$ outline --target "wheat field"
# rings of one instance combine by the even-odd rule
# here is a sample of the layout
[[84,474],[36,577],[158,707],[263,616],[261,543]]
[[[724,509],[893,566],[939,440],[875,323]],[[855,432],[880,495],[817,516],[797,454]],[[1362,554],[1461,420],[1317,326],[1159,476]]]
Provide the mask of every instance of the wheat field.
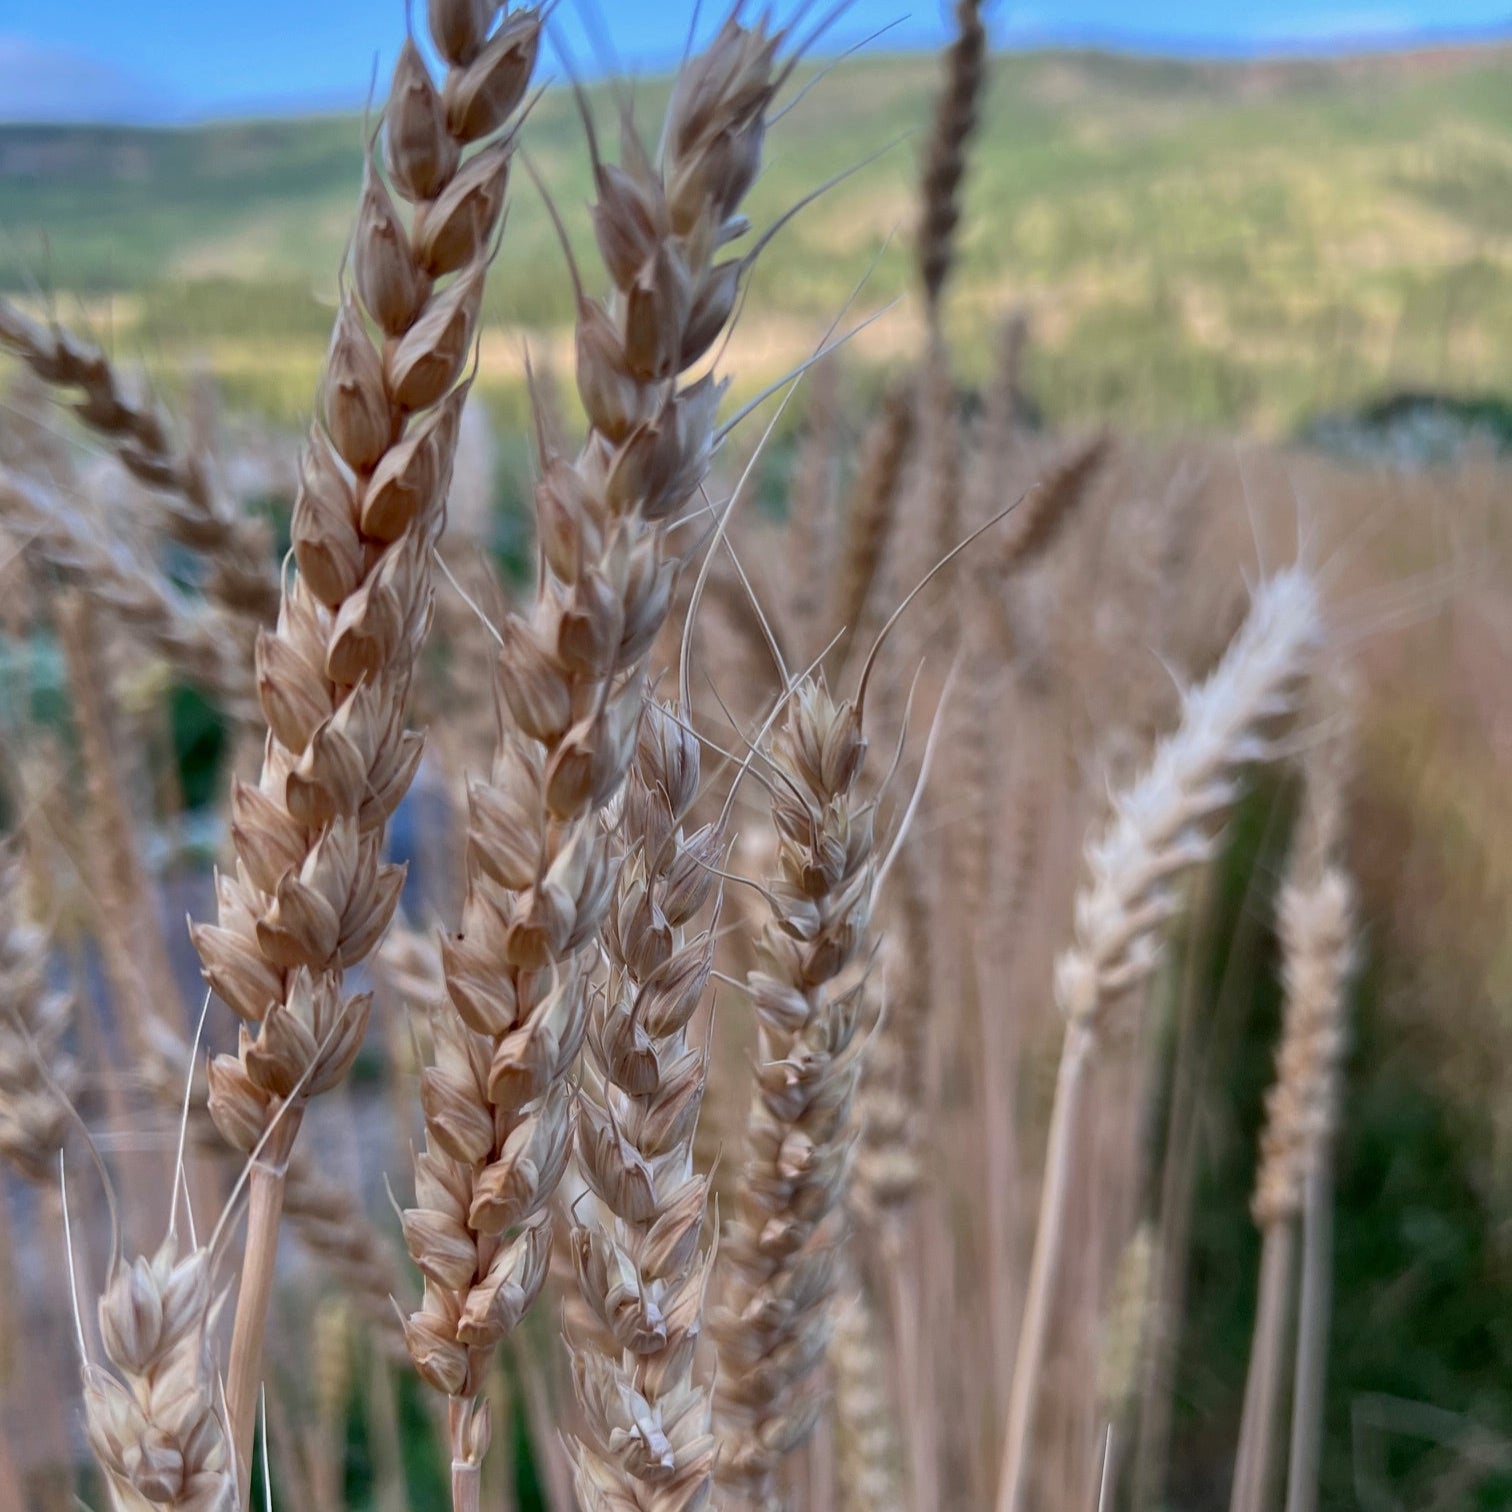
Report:
[[[143,373],[90,312],[33,283],[0,295],[0,980],[0,1510],[607,1512],[1199,1512],[1506,1505],[1512,1493],[1508,902],[1512,466],[1485,425],[1419,456],[1279,435],[1295,375],[1248,415],[1100,403],[1096,379],[1036,389],[1067,312],[1051,282],[984,278],[984,243],[1037,258],[991,132],[1019,63],[993,57],[979,0],[958,0],[949,48],[908,75],[926,107],[919,140],[873,165],[887,185],[820,281],[785,303],[768,249],[852,180],[818,172],[790,195],[789,109],[837,90],[811,19],[709,18],[652,109],[610,86],[546,91],[549,14],[486,0],[426,0],[355,155],[330,300],[295,301],[324,346],[288,349],[301,400],[268,404],[167,348]],[[1129,208],[1089,188],[1080,235]]]

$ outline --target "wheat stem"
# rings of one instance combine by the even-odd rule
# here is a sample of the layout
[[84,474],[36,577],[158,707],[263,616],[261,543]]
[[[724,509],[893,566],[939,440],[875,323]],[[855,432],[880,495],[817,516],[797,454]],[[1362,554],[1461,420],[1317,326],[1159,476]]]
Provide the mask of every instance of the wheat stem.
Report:
[[1058,1070],[1037,1219],[1036,1238],[1027,1284],[1006,1422],[1002,1472],[997,1505],[1000,1512],[1008,1512],[1021,1504],[1029,1467],[1027,1448],[1032,1428],[1050,1319],[1052,1286],[1062,1264],[1068,1206],[1073,1187],[1076,1146],[1093,1042],[1087,1027],[1074,1024],[1068,1027]]
[[1273,1478],[1278,1409],[1284,1371],[1285,1343],[1292,1310],[1296,1231],[1290,1222],[1278,1222],[1267,1227],[1263,1239],[1253,1346],[1247,1376],[1239,1445],[1235,1466],[1229,1512],[1262,1512],[1269,1503]]
[[1300,1306],[1287,1477],[1286,1512],[1315,1512],[1318,1500],[1331,1297],[1333,1195],[1330,1150],[1322,1149],[1305,1182]]
[[[252,1444],[262,1372],[263,1337],[273,1284],[289,1154],[302,1117],[298,1107],[290,1107],[261,1150],[252,1160],[248,1181],[247,1233],[242,1258],[235,1319],[226,1374],[226,1393],[234,1441],[237,1445]],[[250,1453],[239,1467],[239,1485],[244,1502],[250,1482]]]

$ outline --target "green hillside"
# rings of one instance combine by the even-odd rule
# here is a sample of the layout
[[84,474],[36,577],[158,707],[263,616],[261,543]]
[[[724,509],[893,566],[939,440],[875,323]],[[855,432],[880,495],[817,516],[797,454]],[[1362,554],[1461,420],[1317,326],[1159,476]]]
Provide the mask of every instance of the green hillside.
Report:
[[[986,370],[999,317],[1020,303],[1034,316],[1034,384],[1052,413],[1103,415],[1136,426],[1231,425],[1285,431],[1310,414],[1414,385],[1461,393],[1512,392],[1512,50],[1486,48],[1323,63],[1211,65],[1066,52],[1003,56],[996,64],[982,141],[974,161],[953,320],[970,374]],[[190,356],[208,357],[236,398],[290,416],[308,406],[368,134],[356,116],[238,123],[179,130],[0,127],[0,289],[56,296],[59,309],[167,374]],[[938,65],[928,56],[853,60],[826,76],[778,126],[754,208],[760,224],[827,177],[887,148],[783,231],[763,260],[735,358],[751,382],[802,356],[885,244],[858,308],[873,309],[908,290],[907,238],[919,141]],[[534,185],[520,172],[503,253],[492,282],[483,381],[500,396],[518,387],[522,327],[536,350],[559,348],[570,312],[569,283]],[[579,123],[560,89],[545,96],[527,127],[527,146],[585,252],[588,179]],[[906,303],[867,333],[858,350],[872,364],[904,359],[915,347],[916,325]],[[642,86],[636,113],[654,121],[659,89]],[[607,123],[614,98],[601,89],[594,102]]]

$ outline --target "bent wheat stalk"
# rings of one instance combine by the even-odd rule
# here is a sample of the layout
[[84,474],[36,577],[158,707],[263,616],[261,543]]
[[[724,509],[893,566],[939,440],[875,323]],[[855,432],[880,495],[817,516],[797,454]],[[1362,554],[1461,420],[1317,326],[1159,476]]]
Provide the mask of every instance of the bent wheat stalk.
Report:
[[342,299],[321,385],[322,422],[311,430],[291,525],[296,571],[285,583],[276,629],[257,639],[257,685],[269,735],[259,784],[232,788],[236,875],[218,877],[219,923],[193,929],[207,980],[244,1021],[239,1053],[212,1062],[210,1107],[224,1135],[253,1159],[246,1246],[226,1385],[241,1482],[245,1486],[286,1167],[305,1101],[340,1080],[360,1047],[371,995],[343,996],[343,974],[377,945],[397,904],[404,869],[380,861],[387,819],[411,784],[422,738],[405,728],[410,679],[431,615],[432,563],[467,384],[460,381],[469,356],[513,149],[513,134],[496,137],[522,102],[534,64],[541,22],[531,9],[500,17],[497,4],[431,0],[430,28],[449,69],[438,91],[411,39],[399,53],[384,121],[386,164],[393,189],[412,209],[407,226],[372,161],[368,162],[351,256],[354,285]]
[[731,20],[680,75],[668,108],[661,161],[654,164],[627,122],[619,165],[602,163],[589,125],[597,192],[593,223],[613,293],[602,303],[579,292],[576,378],[591,432],[575,463],[554,453],[542,428],[542,478],[535,496],[542,567],[533,608],[504,621],[498,676],[502,729],[490,781],[472,784],[462,933],[442,942],[446,998],[433,1013],[436,1063],[423,1074],[426,1146],[416,1161],[416,1206],[404,1216],[409,1249],[426,1280],[422,1307],[406,1323],[411,1353],[420,1375],[451,1399],[454,1507],[474,1509],[489,1424],[474,1408],[491,1354],[533,1303],[546,1278],[551,1248],[549,1204],[571,1149],[569,1074],[589,1021],[590,957],[615,887],[602,811],[617,795],[632,757],[644,697],[646,660],[669,611],[676,565],[668,535],[706,478],[721,387],[711,376],[684,381],[732,318],[747,259],[718,257],[746,228],[737,211],[759,168],[768,108],[784,74],[773,67],[781,36]]
[[72,409],[84,425],[111,443],[126,470],[164,499],[166,524],[173,537],[204,555],[209,565],[208,595],[229,612],[265,624],[277,612],[279,597],[266,524],[243,513],[221,479],[214,458],[201,448],[180,453],[172,444],[169,420],[154,401],[132,393],[104,351],[52,320],[46,326],[31,319],[9,302],[0,298],[0,347],[14,353],[46,384],[80,391]]
[[1010,1398],[996,1506],[999,1512],[1020,1512],[1028,1482],[1028,1454],[1056,1274],[1061,1262],[1081,1106],[1105,1017],[1154,971],[1161,957],[1166,929],[1179,908],[1179,879],[1213,853],[1215,829],[1238,795],[1244,768],[1273,756],[1272,731],[1292,715],[1322,632],[1317,590],[1302,568],[1276,574],[1257,591],[1247,619],[1209,679],[1184,696],[1180,726],[1160,744],[1143,776],[1115,800],[1112,818],[1087,851],[1087,877],[1076,899],[1072,944],[1057,962],[1054,997],[1067,1022],[1050,1125],[1038,1223]]

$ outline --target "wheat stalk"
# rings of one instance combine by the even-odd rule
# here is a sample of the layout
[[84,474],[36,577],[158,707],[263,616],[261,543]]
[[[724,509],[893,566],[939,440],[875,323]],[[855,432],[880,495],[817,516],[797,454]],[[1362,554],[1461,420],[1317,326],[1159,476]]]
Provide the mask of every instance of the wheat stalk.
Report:
[[1161,958],[1164,932],[1180,906],[1179,879],[1213,853],[1215,828],[1235,800],[1244,768],[1273,756],[1272,731],[1295,712],[1301,684],[1321,635],[1318,593],[1304,570],[1295,567],[1277,574],[1257,589],[1249,616],[1210,678],[1185,694],[1178,730],[1161,742],[1144,774],[1114,801],[1112,817],[1087,852],[1087,877],[1076,899],[1072,943],[1056,965],[1054,997],[1067,1022],[1047,1148],[1039,1218],[1011,1393],[996,1504],[999,1512],[1019,1512],[1027,1483],[1028,1451],[1047,1332],[1053,1279],[1060,1264],[1081,1102],[1104,1020],[1112,1007],[1150,976]]
[[411,40],[400,50],[384,120],[386,164],[395,191],[413,210],[406,227],[372,161],[368,161],[351,257],[354,285],[343,297],[321,383],[322,423],[311,428],[291,530],[297,570],[283,590],[276,630],[258,636],[256,681],[270,733],[259,784],[232,787],[232,826],[237,872],[218,878],[219,921],[193,929],[208,981],[244,1021],[239,1055],[218,1057],[211,1067],[211,1109],[224,1133],[244,1151],[263,1130],[250,1181],[247,1240],[226,1386],[244,1484],[287,1163],[305,1101],[340,1079],[361,1045],[370,995],[343,996],[343,973],[375,948],[396,906],[404,869],[379,861],[387,819],[407,789],[419,760],[422,738],[404,727],[412,669],[431,616],[431,567],[467,384],[460,381],[471,350],[514,138],[496,135],[520,106],[534,65],[540,22],[530,9],[497,19],[498,6],[469,0],[432,0],[430,28],[449,68],[439,91]]
[[9,302],[0,298],[0,347],[12,351],[41,380],[57,387],[80,391],[72,410],[87,427],[111,443],[125,468],[164,501],[164,521],[171,535],[205,555],[211,566],[206,588],[212,598],[230,612],[263,624],[275,615],[279,600],[267,525],[244,514],[226,486],[214,458],[205,447],[182,452],[172,445],[169,420],[153,399],[133,394],[103,350],[52,320],[45,326],[31,319]]
[[614,890],[602,811],[617,795],[631,758],[644,695],[646,659],[669,611],[676,563],[667,538],[706,475],[721,387],[711,376],[682,381],[721,335],[734,309],[746,259],[717,257],[745,228],[737,210],[758,170],[780,36],[730,20],[679,76],[667,111],[661,163],[654,164],[627,123],[619,165],[603,164],[591,135],[596,185],[595,232],[614,291],[604,303],[579,294],[576,379],[591,433],[575,464],[554,453],[546,439],[536,505],[543,569],[532,610],[505,619],[498,679],[504,723],[490,781],[472,784],[463,929],[442,945],[447,999],[433,1014],[436,1062],[423,1076],[427,1146],[416,1162],[416,1206],[404,1217],[411,1253],[426,1278],[423,1306],[407,1323],[412,1355],[423,1378],[451,1399],[454,1505],[476,1507],[478,1465],[490,1437],[486,1414],[473,1412],[489,1355],[531,1305],[545,1280],[551,1247],[549,1206],[571,1148],[569,1074],[589,1017],[589,956]]
[[817,1410],[812,1378],[826,1351],[828,1302],[833,1292],[840,1212],[852,1145],[850,1118],[858,1071],[861,983],[842,985],[866,940],[873,890],[873,806],[856,791],[865,749],[859,704],[834,702],[821,684],[805,679],[794,694],[783,724],[765,756],[771,783],[771,813],[778,837],[778,871],[768,885],[771,913],[761,936],[762,967],[747,978],[758,1027],[758,1063],[734,1218],[725,1239],[726,1272],[714,1323],[720,1354],[717,1421],[723,1453],[718,1474],[731,1504],[760,1508],[775,1504],[777,1472],[784,1456],[810,1434]]

